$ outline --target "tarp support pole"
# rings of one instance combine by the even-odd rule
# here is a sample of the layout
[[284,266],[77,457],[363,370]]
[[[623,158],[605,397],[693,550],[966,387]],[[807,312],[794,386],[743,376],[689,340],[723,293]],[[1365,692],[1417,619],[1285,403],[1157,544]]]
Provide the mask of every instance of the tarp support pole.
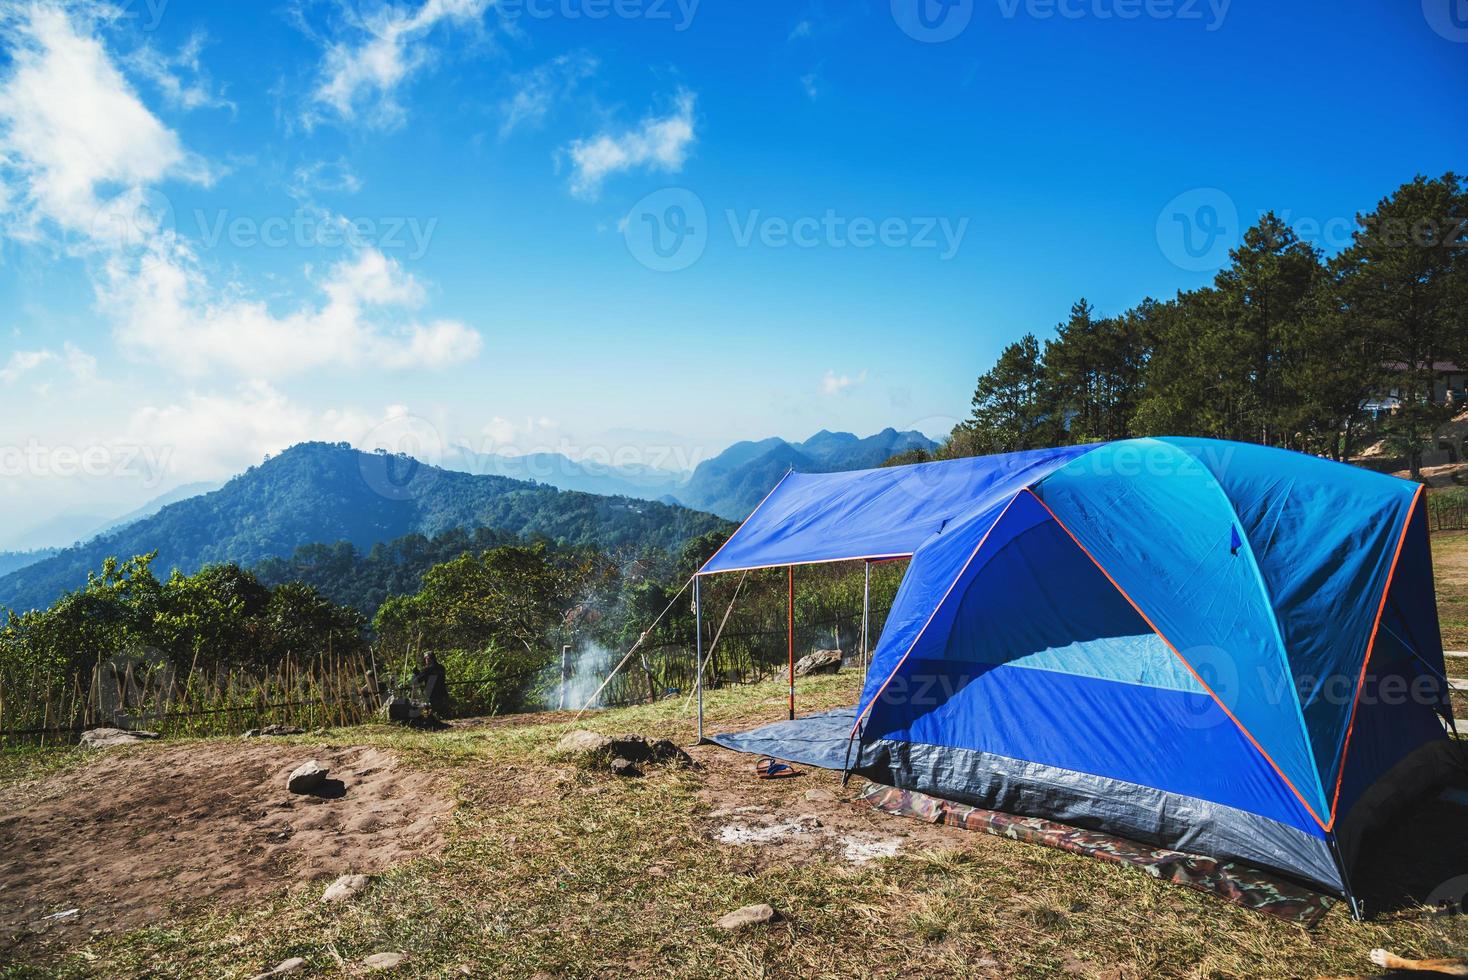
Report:
[[794,603],[793,564],[787,567],[788,582],[787,601],[787,634],[789,710],[789,720],[795,720],[794,667]]
[[697,701],[697,739],[699,744],[704,743],[704,715],[703,674],[704,668],[702,652],[701,609],[701,576],[695,574],[693,585],[693,599],[695,618],[696,683]]
[[868,669],[869,606],[870,598],[870,579],[871,561],[865,561],[864,568],[863,610],[861,625],[861,644],[863,671],[864,680]]

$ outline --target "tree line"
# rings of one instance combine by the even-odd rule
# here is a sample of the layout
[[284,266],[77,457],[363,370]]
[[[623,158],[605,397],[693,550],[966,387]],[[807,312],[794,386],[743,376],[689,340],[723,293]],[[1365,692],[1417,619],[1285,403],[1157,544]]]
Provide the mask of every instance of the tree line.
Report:
[[[1151,435],[1194,435],[1266,444],[1344,460],[1378,439],[1417,479],[1440,426],[1465,407],[1440,391],[1438,365],[1468,359],[1468,193],[1453,172],[1434,179],[1418,176],[1357,217],[1349,246],[1329,257],[1270,210],[1246,231],[1211,285],[1161,300],[1149,298],[1119,314],[1103,315],[1082,297],[1048,340],[1029,333],[1003,348],[993,366],[977,379],[970,417],[955,429],[937,457],[973,455]],[[1369,403],[1394,392],[1396,402],[1387,409]],[[917,451],[892,460],[895,464],[928,457]]]

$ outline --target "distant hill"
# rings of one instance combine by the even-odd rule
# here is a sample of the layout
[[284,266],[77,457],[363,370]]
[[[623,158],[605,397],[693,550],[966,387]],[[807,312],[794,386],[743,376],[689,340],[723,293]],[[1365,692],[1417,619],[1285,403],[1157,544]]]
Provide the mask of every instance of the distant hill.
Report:
[[677,549],[685,540],[725,525],[714,516],[656,502],[569,492],[498,476],[479,476],[431,467],[403,457],[363,453],[343,444],[307,443],[292,448],[232,479],[219,490],[166,505],[158,512],[0,578],[0,605],[21,610],[46,606],[64,592],[78,587],[108,557],[160,552],[155,568],[162,574],[175,567],[188,572],[212,562],[236,561],[247,566],[272,557],[289,556],[301,545],[344,541],[359,549],[415,533],[432,536],[456,528],[488,527],[519,536],[543,535],[565,545]]
[[699,465],[686,486],[672,492],[686,506],[737,521],[743,520],[787,471],[826,472],[874,468],[896,454],[915,448],[931,451],[938,445],[917,431],[899,432],[889,427],[870,437],[860,438],[851,433],[822,431],[800,444],[777,438],[736,443],[717,456]]
[[492,475],[542,483],[564,490],[658,501],[673,492],[688,479],[689,473],[643,466],[605,464],[590,460],[576,461],[562,454],[547,452],[510,455],[478,453],[464,446],[452,446],[446,450],[439,465],[446,469],[480,475]]
[[108,519],[93,513],[67,511],[0,538],[0,547],[9,552],[25,552],[65,546],[91,537]]
[[145,503],[131,512],[97,526],[88,537],[104,534],[158,513],[164,507],[170,504],[219,489],[221,484],[214,482],[197,482],[182,485]]
[[0,552],[0,576],[34,564],[53,556],[60,551],[55,548],[42,548],[33,550],[21,551],[8,551]]

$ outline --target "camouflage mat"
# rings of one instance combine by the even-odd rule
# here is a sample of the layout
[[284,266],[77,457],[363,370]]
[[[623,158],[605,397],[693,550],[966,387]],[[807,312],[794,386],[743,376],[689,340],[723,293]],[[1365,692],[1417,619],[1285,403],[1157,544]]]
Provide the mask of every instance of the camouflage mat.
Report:
[[1166,849],[1150,848],[1140,843],[1037,818],[1025,817],[967,806],[919,793],[868,782],[857,798],[880,811],[1050,847],[1140,869],[1155,878],[1195,889],[1313,930],[1338,900],[1247,866]]

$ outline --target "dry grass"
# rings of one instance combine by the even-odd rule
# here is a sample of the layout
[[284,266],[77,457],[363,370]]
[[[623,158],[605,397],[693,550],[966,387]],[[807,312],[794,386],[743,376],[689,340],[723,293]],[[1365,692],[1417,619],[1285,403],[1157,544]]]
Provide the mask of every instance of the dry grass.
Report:
[[[407,952],[409,975],[796,977],[881,976],[1302,977],[1369,972],[1366,951],[1379,945],[1413,956],[1456,955],[1468,947],[1468,918],[1441,918],[1407,907],[1362,926],[1337,909],[1314,934],[1123,868],[980,834],[951,833],[949,840],[860,867],[837,860],[794,862],[752,860],[750,849],[711,839],[706,788],[717,777],[737,789],[748,765],[719,750],[703,750],[707,770],[653,769],[644,779],[620,780],[555,760],[550,749],[568,726],[528,716],[435,734],[369,726],[330,733],[327,742],[394,748],[407,763],[448,773],[457,784],[458,807],[444,852],[389,871],[356,903],[323,907],[312,893],[279,896],[259,904],[184,908],[143,930],[83,942],[63,958],[9,967],[13,975],[247,977],[294,955],[308,959],[311,975],[354,975],[363,956],[386,950]],[[673,701],[589,716],[586,726],[610,733],[631,730],[690,742],[691,724]],[[708,710],[716,731],[780,715],[783,697],[777,684],[711,693]],[[770,902],[784,919],[754,933],[725,934],[712,925],[719,914],[753,902]],[[855,698],[855,677],[802,681],[802,710],[848,703]],[[794,798],[811,786],[840,787],[833,774],[814,773],[787,792]]]
[[1431,544],[1433,555],[1435,585],[1443,642],[1447,649],[1468,650],[1468,531],[1446,531],[1433,534]]

